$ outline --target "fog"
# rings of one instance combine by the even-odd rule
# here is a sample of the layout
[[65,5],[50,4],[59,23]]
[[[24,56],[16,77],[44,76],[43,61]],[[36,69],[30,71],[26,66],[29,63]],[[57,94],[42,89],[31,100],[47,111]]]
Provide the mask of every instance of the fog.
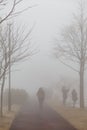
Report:
[[[27,90],[31,95],[31,93],[35,94],[39,87],[50,87],[59,86],[58,84],[61,79],[68,79],[68,78],[72,81],[78,82],[78,74],[65,66],[58,61],[59,60],[54,58],[52,53],[53,51],[53,45],[54,47],[53,39],[60,33],[62,28],[66,25],[70,24],[70,22],[72,22],[73,15],[71,15],[75,12],[76,12],[78,2],[75,0],[42,0],[28,1],[26,0],[24,4],[23,2],[22,8],[23,6],[25,7],[28,5],[36,5],[36,6],[24,12],[19,16],[14,18],[14,23],[16,22],[17,25],[20,25],[20,23],[26,27],[26,30],[30,28],[34,25],[34,29],[33,29],[31,37],[32,47],[37,48],[38,53],[33,56],[26,61],[22,62],[18,64],[13,67],[12,76],[12,82],[11,80],[12,87],[19,88],[23,88]],[[21,6],[20,4],[20,8],[21,10]]]
[[57,129],[62,130],[80,130],[87,129],[87,86],[86,88],[87,80],[87,42],[87,13],[86,0],[11,0],[0,0],[0,128],[3,129],[3,128],[11,130],[19,130],[23,129],[28,130],[28,129],[37,130],[42,129],[47,130],[51,129],[53,130]]

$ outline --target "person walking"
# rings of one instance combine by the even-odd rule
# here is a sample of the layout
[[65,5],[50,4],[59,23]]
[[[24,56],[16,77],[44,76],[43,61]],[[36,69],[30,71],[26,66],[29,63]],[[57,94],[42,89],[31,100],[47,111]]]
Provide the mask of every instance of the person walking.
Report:
[[37,92],[37,97],[39,102],[39,106],[41,110],[43,107],[45,97],[45,93],[43,89],[44,88],[39,88]]
[[73,106],[74,108],[78,99],[77,92],[74,88],[72,91],[72,96]]
[[66,105],[67,97],[68,99],[69,88],[67,88],[63,86],[62,88],[63,100],[63,105]]

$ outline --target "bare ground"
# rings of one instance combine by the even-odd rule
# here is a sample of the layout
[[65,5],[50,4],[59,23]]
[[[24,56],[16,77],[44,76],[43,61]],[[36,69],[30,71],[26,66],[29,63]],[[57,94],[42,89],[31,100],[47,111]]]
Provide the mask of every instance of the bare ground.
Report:
[[49,103],[52,108],[57,112],[61,114],[63,117],[75,127],[79,130],[87,130],[87,109],[73,108],[68,107],[64,107],[62,104],[58,104],[58,102],[54,101],[52,101]]
[[11,112],[7,112],[6,107],[4,110],[4,114],[3,118],[0,118],[0,130],[9,130],[10,126],[11,126],[12,122],[14,119],[19,109],[19,107],[17,106],[12,106],[12,111]]

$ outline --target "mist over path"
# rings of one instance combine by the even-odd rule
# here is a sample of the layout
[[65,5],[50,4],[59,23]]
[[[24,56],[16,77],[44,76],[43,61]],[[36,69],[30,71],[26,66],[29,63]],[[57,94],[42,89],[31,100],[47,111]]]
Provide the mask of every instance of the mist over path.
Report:
[[37,102],[27,102],[25,106],[24,104],[24,108],[23,106],[13,122],[10,128],[10,130],[76,130],[76,128],[75,128],[70,124],[59,114],[54,111],[46,105],[44,106],[43,110],[40,110]]

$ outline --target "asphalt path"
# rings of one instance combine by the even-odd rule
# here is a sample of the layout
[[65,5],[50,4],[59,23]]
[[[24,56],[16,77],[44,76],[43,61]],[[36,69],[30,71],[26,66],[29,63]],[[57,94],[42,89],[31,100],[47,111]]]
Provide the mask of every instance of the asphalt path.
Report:
[[33,102],[28,102],[22,107],[20,111],[15,118],[10,128],[10,130],[78,130],[75,128],[67,121],[59,114],[46,105],[42,108],[44,109],[40,109],[38,103],[36,103],[32,101]]

